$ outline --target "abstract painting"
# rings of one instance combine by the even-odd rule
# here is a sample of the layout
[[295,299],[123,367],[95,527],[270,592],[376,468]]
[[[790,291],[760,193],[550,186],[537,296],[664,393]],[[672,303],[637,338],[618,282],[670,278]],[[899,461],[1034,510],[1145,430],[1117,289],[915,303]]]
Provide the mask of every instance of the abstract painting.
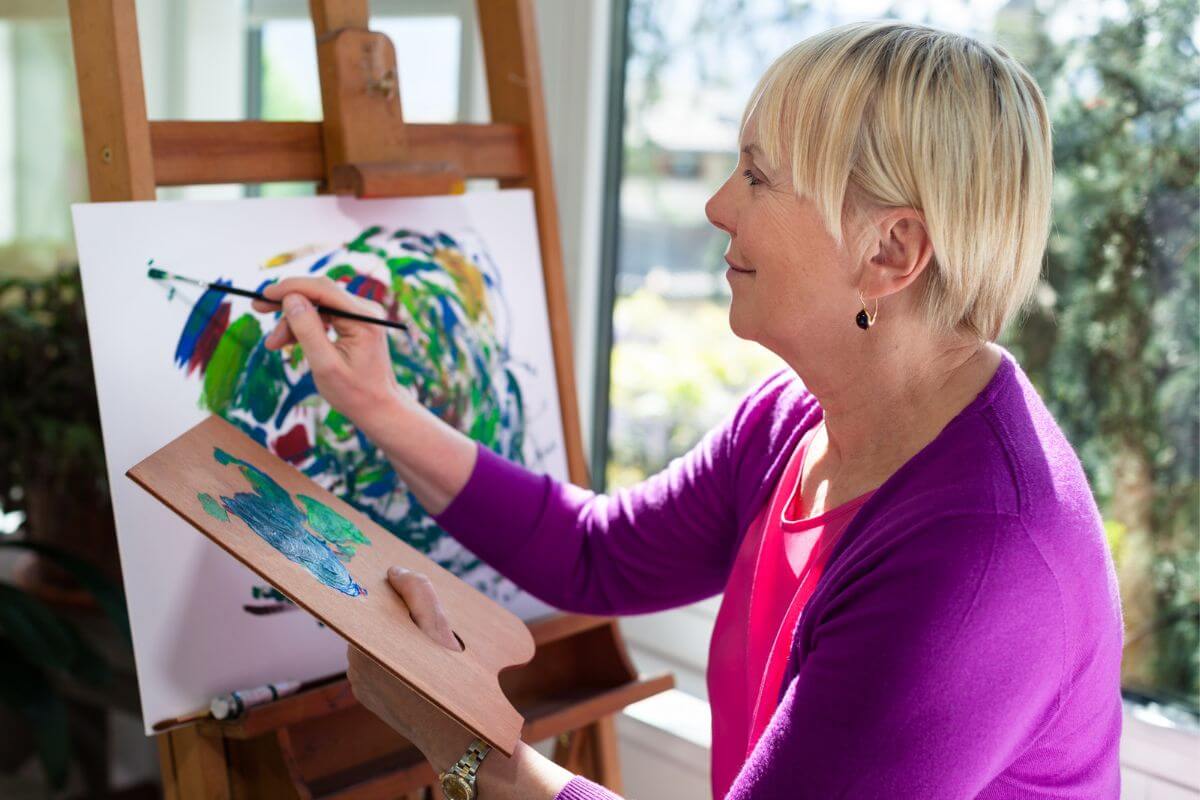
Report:
[[[318,677],[344,670],[344,647],[337,637],[149,498],[123,476],[127,468],[213,412],[377,524],[525,620],[552,610],[502,577],[443,531],[404,485],[383,453],[318,394],[301,347],[269,351],[262,344],[279,315],[254,312],[247,298],[148,278],[148,264],[204,281],[256,290],[288,276],[323,276],[380,305],[407,330],[387,329],[394,378],[440,419],[504,457],[565,481],[567,469],[535,219],[528,190],[507,190],[454,196],[361,201],[335,197],[77,205],[74,213],[98,395],[146,726],[205,705],[212,695],[269,681]],[[345,568],[357,548],[372,546],[303,496],[292,499],[286,520],[255,517],[277,499],[248,464],[228,462],[246,476],[247,492],[197,498],[210,514],[241,518],[265,539],[307,532],[288,542],[303,547],[317,577],[347,594],[362,588]]]
[[[523,368],[496,323],[509,314],[503,276],[482,246],[471,246],[442,230],[427,231],[371,225],[342,246],[326,252],[308,244],[268,258],[263,269],[269,276],[285,265],[301,262],[307,275],[328,277],[352,293],[383,305],[389,318],[406,322],[407,332],[390,331],[390,352],[395,378],[444,421],[509,459],[524,464],[526,417],[519,374]],[[191,303],[173,355],[174,364],[195,382],[199,405],[241,427],[246,433],[372,519],[494,599],[503,602],[516,590],[443,533],[400,482],[385,455],[359,434],[349,420],[321,400],[299,346],[286,355],[265,348],[264,341],[274,322],[250,310],[248,302],[211,288]],[[165,296],[175,303],[188,301],[173,287]],[[248,602],[245,610],[261,614],[263,604]],[[275,280],[273,276],[262,279],[257,291]]]

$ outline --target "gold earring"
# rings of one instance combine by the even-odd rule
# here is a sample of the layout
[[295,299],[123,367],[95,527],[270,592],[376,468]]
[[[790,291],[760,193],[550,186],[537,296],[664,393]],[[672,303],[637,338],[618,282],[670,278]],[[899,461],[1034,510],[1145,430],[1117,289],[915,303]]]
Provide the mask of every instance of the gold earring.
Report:
[[868,315],[865,302],[862,297],[861,291],[859,292],[860,302],[862,302],[863,308],[856,316],[855,320],[858,327],[864,330],[868,329],[876,320],[878,312],[878,298],[876,298],[875,306],[875,310],[873,314]]

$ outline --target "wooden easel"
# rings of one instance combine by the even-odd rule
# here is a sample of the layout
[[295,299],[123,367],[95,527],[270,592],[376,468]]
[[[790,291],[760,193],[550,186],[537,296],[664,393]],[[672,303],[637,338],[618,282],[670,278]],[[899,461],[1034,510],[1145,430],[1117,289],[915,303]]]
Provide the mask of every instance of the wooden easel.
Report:
[[[569,473],[573,483],[588,485],[577,406],[560,240],[531,0],[477,0],[493,122],[486,124],[406,124],[401,113],[395,55],[388,37],[368,30],[367,0],[309,0],[316,37],[324,122],[148,122],[133,0],[70,0],[70,12],[92,201],[155,200],[157,186],[319,180],[324,191],[374,197],[463,192],[466,178],[496,178],[502,187],[530,187],[535,203]],[[255,709],[231,723],[206,719],[161,733],[158,748],[167,798],[421,798],[436,778],[417,750],[356,703],[344,677]],[[569,769],[620,791],[614,715],[627,705],[672,687],[672,675],[639,676],[631,663],[614,619],[558,614],[530,625],[538,650],[529,665],[500,675],[505,693],[526,719],[522,737],[531,743],[556,737],[555,759]]]

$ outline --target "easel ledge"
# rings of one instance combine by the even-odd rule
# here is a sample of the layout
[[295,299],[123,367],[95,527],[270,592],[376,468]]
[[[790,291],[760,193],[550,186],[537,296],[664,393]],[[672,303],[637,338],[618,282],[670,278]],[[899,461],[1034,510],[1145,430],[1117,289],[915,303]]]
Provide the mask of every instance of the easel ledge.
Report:
[[[498,178],[501,188],[529,188],[533,192],[569,474],[575,484],[589,486],[579,421],[560,237],[531,0],[477,0],[492,118],[491,124],[405,124],[401,113],[394,48],[385,35],[368,31],[367,0],[309,0],[316,40],[324,122],[149,122],[146,113],[134,0],[70,0],[69,7],[92,201],[154,201],[158,186],[316,180],[324,191],[369,198],[463,192],[466,178]],[[166,798],[422,798],[436,777],[416,749],[355,702],[346,680],[336,679],[252,710],[233,721],[199,720],[159,735],[159,750]],[[625,706],[674,686],[671,674],[642,678],[631,663],[615,619],[556,614],[529,624],[538,649],[530,664],[500,674],[501,688],[526,719],[523,736],[528,742],[556,737],[555,761],[620,792],[614,714]]]
[[[166,785],[179,787],[174,797],[253,797],[269,785],[262,778],[286,776],[289,789],[276,785],[280,797],[375,798],[415,797],[436,779],[432,769],[409,744],[357,703],[346,681],[339,677],[274,702],[252,708],[236,720],[220,721],[210,718],[175,729],[161,738],[160,762]],[[501,674],[501,687],[525,719],[522,738],[530,743],[556,738],[554,759],[569,769],[604,783],[619,783],[616,735],[610,719],[625,706],[674,687],[674,678],[668,674],[630,680],[632,669],[612,619],[577,615],[555,615],[529,624],[538,648],[533,663]]]

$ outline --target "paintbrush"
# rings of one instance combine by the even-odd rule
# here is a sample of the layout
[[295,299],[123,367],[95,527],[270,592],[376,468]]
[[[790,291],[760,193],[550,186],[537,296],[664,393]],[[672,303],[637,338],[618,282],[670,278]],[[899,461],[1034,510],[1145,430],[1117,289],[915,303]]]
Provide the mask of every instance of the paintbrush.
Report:
[[[281,301],[269,299],[259,292],[216,283],[207,282],[167,272],[152,266],[148,270],[148,277],[157,280],[170,280],[183,282],[207,289],[246,297],[281,306]],[[378,318],[316,304],[315,308],[319,313],[352,320],[381,325],[399,330],[408,330],[407,325],[401,322]]]

